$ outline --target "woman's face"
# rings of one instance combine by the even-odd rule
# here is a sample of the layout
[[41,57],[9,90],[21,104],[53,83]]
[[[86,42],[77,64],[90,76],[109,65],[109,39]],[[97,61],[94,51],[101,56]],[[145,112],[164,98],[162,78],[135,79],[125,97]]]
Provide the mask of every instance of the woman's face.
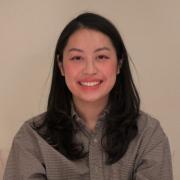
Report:
[[80,29],[71,35],[64,50],[63,55],[63,61],[59,63],[59,67],[62,75],[65,77],[65,81],[67,85],[73,96],[73,100],[76,101],[86,102],[86,103],[90,102],[107,101],[109,96],[109,94],[115,83],[116,77],[119,72],[118,62],[115,49],[113,46],[109,37],[102,33],[101,32],[89,29]]

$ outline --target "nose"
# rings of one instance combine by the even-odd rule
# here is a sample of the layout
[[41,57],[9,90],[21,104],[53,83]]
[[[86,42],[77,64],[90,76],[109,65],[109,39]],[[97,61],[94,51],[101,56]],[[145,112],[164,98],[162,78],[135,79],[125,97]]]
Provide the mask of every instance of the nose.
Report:
[[95,63],[92,59],[88,59],[90,60],[87,60],[85,64],[84,71],[83,71],[85,74],[92,75],[97,73],[97,69]]

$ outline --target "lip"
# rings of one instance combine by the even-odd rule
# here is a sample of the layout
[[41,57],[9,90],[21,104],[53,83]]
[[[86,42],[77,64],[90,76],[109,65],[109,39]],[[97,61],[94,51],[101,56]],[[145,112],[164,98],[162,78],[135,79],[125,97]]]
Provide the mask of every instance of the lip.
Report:
[[[94,79],[96,78],[91,79],[93,78],[88,78],[80,80],[79,79],[78,83],[81,87],[82,89],[87,90],[94,90],[100,87],[103,81],[102,79],[96,79],[98,78]],[[99,83],[93,86],[91,86],[81,85],[84,83],[93,83],[93,82],[97,82]]]
[[101,83],[101,81],[97,81],[95,82],[80,82],[79,84],[83,86],[87,86],[91,87],[100,85]]
[[79,83],[82,82],[82,83],[85,82],[102,82],[103,80],[102,79],[92,78],[85,78],[87,79],[82,79],[78,81]]

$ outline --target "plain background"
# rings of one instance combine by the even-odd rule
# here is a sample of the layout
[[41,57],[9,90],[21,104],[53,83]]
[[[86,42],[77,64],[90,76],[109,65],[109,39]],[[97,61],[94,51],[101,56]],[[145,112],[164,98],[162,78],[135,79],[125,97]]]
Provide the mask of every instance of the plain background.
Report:
[[180,179],[180,173],[179,169],[180,163],[180,121],[179,108],[180,96],[180,22],[180,0],[113,0],[111,1],[83,0],[14,0],[0,0],[0,149],[3,151],[9,151],[13,137],[23,122],[33,116],[45,111],[50,82],[54,49],[59,35],[64,26],[73,18],[80,13],[86,11],[90,11],[98,13],[110,19],[117,27],[122,35],[128,51],[136,67],[132,67],[134,76],[142,101],[142,109],[157,118],[161,123],[170,141],[172,156],[174,174],[175,180]]

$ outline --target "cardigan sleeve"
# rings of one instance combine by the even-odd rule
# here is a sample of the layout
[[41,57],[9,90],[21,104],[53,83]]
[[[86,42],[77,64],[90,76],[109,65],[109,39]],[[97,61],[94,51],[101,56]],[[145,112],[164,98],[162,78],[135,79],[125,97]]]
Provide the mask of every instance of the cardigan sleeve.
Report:
[[134,175],[134,180],[173,180],[172,170],[172,166],[170,149],[169,142],[167,137],[163,131],[159,123],[157,123],[156,126],[150,128],[146,131],[146,135],[141,145],[143,148],[140,149],[138,157],[138,163],[137,163]]
[[13,141],[12,145],[7,162],[4,174],[3,180],[46,180],[45,172],[45,168],[41,160],[38,148],[38,144],[36,141],[35,137],[33,137],[33,132],[24,125],[19,131],[16,135]]

